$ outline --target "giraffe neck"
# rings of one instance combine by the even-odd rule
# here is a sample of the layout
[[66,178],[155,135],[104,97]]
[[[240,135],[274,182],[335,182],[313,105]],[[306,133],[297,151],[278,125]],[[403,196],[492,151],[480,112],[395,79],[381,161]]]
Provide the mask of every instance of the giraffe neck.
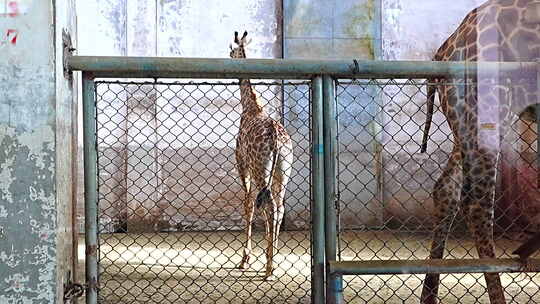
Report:
[[252,87],[249,79],[240,79],[241,102],[243,109],[242,115],[246,115],[251,116],[263,113],[264,110],[262,105],[258,99],[257,99]]
[[[242,116],[246,116],[249,117],[257,115],[264,112],[263,106],[257,98],[252,87],[249,79],[240,79],[240,87],[242,110]],[[246,55],[243,46],[239,46],[238,52],[235,57],[239,59],[245,59]]]

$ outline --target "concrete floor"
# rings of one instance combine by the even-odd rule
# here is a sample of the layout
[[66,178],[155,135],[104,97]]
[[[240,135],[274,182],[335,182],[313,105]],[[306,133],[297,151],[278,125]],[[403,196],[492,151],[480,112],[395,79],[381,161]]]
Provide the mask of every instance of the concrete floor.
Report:
[[[101,236],[101,283],[100,297],[103,303],[311,303],[310,279],[311,261],[309,239],[309,232],[283,232],[280,237],[280,249],[275,259],[277,280],[268,282],[262,280],[265,260],[263,250],[266,245],[260,232],[254,232],[254,258],[250,269],[246,271],[235,270],[235,265],[240,261],[244,236],[242,232],[208,232],[194,233],[181,233],[139,234],[110,234]],[[385,232],[347,232],[342,234],[342,256],[343,260],[362,259],[414,259],[427,257],[429,240],[425,236],[408,234]],[[411,275],[393,276],[348,276],[344,278],[344,296],[347,303],[419,303],[423,276]],[[444,275],[442,279],[442,284],[439,294],[442,303],[489,303],[482,275]],[[509,303],[540,303],[540,274],[502,274],[501,278],[506,290],[506,298]],[[456,258],[470,258],[475,252],[473,244],[468,240],[449,239],[448,254]],[[499,256],[506,256],[518,243],[510,241],[497,241]],[[84,239],[80,238],[79,247],[80,266],[79,276],[84,274]]]

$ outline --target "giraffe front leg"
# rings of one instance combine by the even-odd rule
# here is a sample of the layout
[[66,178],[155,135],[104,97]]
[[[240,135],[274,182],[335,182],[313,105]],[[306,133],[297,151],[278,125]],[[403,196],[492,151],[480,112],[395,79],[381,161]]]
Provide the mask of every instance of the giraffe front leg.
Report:
[[[435,207],[435,227],[432,239],[430,254],[429,259],[442,259],[443,257],[448,234],[454,219],[458,210],[462,184],[461,156],[458,150],[454,149],[449,160],[447,165],[442,174],[435,184],[433,194],[433,200]],[[440,274],[431,273],[426,275],[421,296],[421,304],[436,304],[440,280]]]

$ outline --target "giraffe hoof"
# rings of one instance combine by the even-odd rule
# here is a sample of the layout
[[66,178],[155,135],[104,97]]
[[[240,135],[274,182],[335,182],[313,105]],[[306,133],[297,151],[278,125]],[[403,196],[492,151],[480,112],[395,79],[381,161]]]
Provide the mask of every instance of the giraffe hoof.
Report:
[[239,264],[238,264],[236,268],[238,269],[245,270],[249,268],[249,265],[247,263],[243,262]]
[[267,275],[269,274],[265,275],[264,280],[265,281],[275,281],[277,280],[277,276],[273,274]]
[[238,264],[237,268],[240,269],[244,270],[249,268],[249,264],[250,258],[249,254],[245,254],[240,263]]

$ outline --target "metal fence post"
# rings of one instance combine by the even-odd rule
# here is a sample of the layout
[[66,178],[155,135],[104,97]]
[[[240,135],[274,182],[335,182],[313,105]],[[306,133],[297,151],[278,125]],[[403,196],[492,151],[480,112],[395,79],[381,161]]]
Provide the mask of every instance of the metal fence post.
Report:
[[313,265],[312,292],[313,303],[318,304],[323,304],[325,300],[325,236],[324,221],[325,209],[324,202],[325,197],[324,188],[324,173],[323,118],[323,91],[322,76],[317,76],[312,81],[312,114],[311,118],[312,122],[312,148],[311,152],[312,156],[312,168],[311,172],[313,197],[312,215]]
[[537,184],[537,188],[540,188],[540,134],[540,59],[538,59],[537,62],[537,75],[536,73],[537,81],[537,96],[536,113],[537,135]]
[[85,260],[86,282],[87,286],[86,291],[86,304],[97,304],[98,274],[97,245],[97,161],[96,123],[95,100],[95,86],[92,74],[83,72],[82,82],[83,114],[84,165],[84,177],[85,219],[85,243],[86,247],[85,254],[86,258]]
[[[336,261],[337,253],[337,225],[336,202],[335,190],[336,188],[336,173],[337,127],[335,101],[335,84],[334,80],[331,76],[325,75],[323,79],[324,139],[324,163],[325,207],[325,249],[327,262]],[[342,276],[339,274],[331,274],[327,271],[326,275],[327,279],[326,289],[327,303],[334,304],[343,303],[343,297]]]

